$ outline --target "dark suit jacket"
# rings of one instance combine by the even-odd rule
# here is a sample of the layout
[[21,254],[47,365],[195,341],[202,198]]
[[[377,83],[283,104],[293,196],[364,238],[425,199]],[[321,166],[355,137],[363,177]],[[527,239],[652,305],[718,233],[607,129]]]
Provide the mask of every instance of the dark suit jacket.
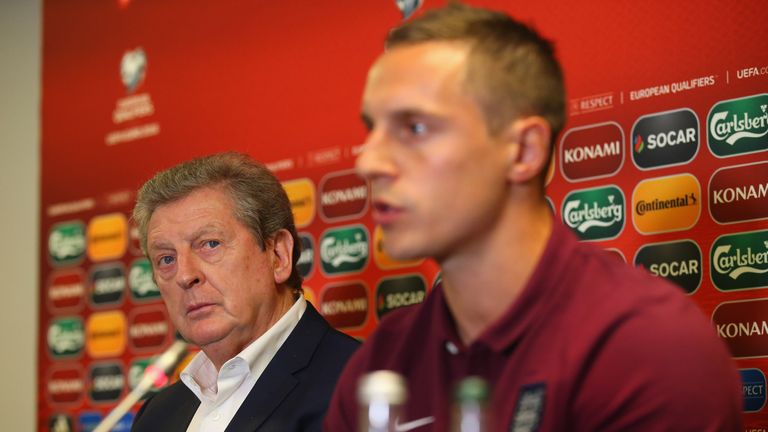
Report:
[[[337,379],[349,357],[359,345],[358,341],[330,327],[312,305],[308,301],[306,310],[297,325],[259,378],[228,426],[226,432],[264,432],[319,431]],[[132,432],[160,432],[185,431],[199,406],[199,399],[179,380],[146,401],[135,417]]]

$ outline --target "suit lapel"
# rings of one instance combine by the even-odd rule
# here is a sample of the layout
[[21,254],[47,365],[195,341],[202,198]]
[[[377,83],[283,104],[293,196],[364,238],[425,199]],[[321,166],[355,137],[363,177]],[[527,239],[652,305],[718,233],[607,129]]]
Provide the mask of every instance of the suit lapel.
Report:
[[285,398],[301,381],[293,374],[307,367],[323,335],[327,332],[329,327],[312,305],[307,301],[307,308],[296,327],[264,371],[244,401],[227,428],[225,432],[236,432],[255,431],[275,412]]

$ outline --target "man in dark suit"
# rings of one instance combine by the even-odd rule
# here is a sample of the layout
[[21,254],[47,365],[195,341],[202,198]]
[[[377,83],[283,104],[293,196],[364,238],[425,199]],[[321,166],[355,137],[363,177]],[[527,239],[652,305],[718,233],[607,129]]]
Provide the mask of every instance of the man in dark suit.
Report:
[[202,349],[182,372],[180,380],[147,401],[136,415],[133,431],[319,431],[335,382],[348,358],[359,344],[355,340],[331,328],[302,295],[301,278],[296,268],[301,250],[289,201],[278,180],[262,165],[241,154],[224,153],[189,161],[159,173],[140,189],[133,215],[138,226],[142,248],[152,264],[155,280],[174,324],[185,339]]

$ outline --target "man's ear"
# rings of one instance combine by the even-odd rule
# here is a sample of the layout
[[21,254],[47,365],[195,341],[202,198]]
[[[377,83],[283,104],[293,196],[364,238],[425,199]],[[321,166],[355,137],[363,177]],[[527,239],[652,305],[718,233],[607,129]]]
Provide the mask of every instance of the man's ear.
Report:
[[292,269],[292,253],[294,241],[289,231],[285,229],[281,229],[274,234],[272,238],[267,244],[267,252],[270,254],[275,282],[279,284],[287,281],[290,276]]
[[525,183],[544,175],[549,160],[551,133],[551,128],[547,120],[539,116],[530,116],[514,120],[503,133],[503,138],[508,148],[509,165],[508,170],[508,179],[515,183]]

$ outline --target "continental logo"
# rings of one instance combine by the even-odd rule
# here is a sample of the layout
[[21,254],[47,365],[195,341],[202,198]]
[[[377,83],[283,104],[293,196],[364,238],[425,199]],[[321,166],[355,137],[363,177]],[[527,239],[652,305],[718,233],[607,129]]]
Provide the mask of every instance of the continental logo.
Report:
[[357,218],[364,214],[368,208],[368,202],[369,190],[367,182],[353,171],[351,170],[326,175],[320,182],[319,188],[320,200],[320,214],[323,220],[328,221],[333,221],[353,219]]
[[768,307],[768,299],[753,299],[740,301],[724,302],[717,306],[713,312],[712,319],[718,335],[728,346],[733,357],[741,358],[768,357]]
[[67,366],[58,368],[52,370],[47,379],[46,387],[49,400],[54,405],[69,405],[78,403],[82,398],[85,393],[86,388],[84,375],[81,367],[72,367]]
[[356,328],[361,326],[366,322],[369,306],[368,291],[362,283],[358,282],[350,282],[346,283],[326,286],[321,294],[320,305],[320,312],[333,327],[340,328]]
[[55,272],[49,278],[47,297],[47,302],[50,310],[54,312],[69,311],[77,311],[81,309],[84,303],[83,299],[86,297],[86,287],[82,271],[77,269],[65,271]]
[[726,157],[743,154],[768,150],[768,140],[766,136],[768,132],[768,94],[759,94],[752,96],[720,102],[712,107],[708,115],[708,145],[712,153],[718,157]]
[[367,231],[363,225],[352,225],[325,231],[322,235],[320,241],[320,249],[321,267],[324,273],[330,275],[353,273],[361,271],[368,264],[369,252],[369,236]]
[[634,189],[632,199],[632,220],[637,231],[643,234],[650,234],[685,230],[694,226],[698,221],[701,210],[701,192],[698,180],[690,174],[681,174],[672,176],[643,180]]
[[154,299],[160,297],[160,292],[153,280],[151,265],[149,261],[143,257],[133,262],[129,273],[129,284],[133,298],[137,300],[143,300]]
[[722,291],[729,291],[768,287],[768,230],[764,230],[720,236],[712,244],[710,255],[710,273],[714,287]]
[[282,183],[291,204],[296,226],[298,228],[308,227],[314,218],[315,212],[315,187],[311,180],[307,178],[287,181]]
[[709,180],[709,208],[712,219],[721,224],[725,224],[764,219],[768,218],[768,162],[762,162],[717,169]]
[[671,242],[650,244],[642,246],[638,251],[634,260],[635,266],[641,266],[653,274],[667,279],[679,286],[688,294],[695,292],[700,285],[702,278],[702,254],[698,245],[689,239]]
[[71,357],[78,355],[82,352],[85,343],[85,339],[82,320],[78,317],[63,317],[53,320],[48,328],[47,335],[47,341],[49,352],[54,358]]
[[303,232],[298,234],[301,242],[301,252],[300,257],[296,265],[297,270],[304,279],[308,278],[314,268],[315,258],[315,251],[314,242],[311,235],[308,233]]
[[172,333],[172,329],[163,307],[150,307],[138,308],[132,311],[129,316],[128,335],[129,344],[134,351],[155,350],[165,345]]
[[699,121],[694,111],[686,108],[677,110],[657,113],[640,117],[633,125],[631,134],[633,163],[640,169],[648,169],[683,164],[693,159],[698,152],[699,146]]
[[91,271],[90,279],[91,291],[91,303],[95,305],[113,305],[122,302],[127,283],[125,275],[125,271],[121,263],[118,262],[94,267]]
[[57,266],[65,266],[80,263],[85,255],[86,247],[85,227],[83,223],[79,221],[71,221],[54,225],[49,233],[48,240],[48,254],[52,265]]
[[614,122],[609,122],[570,129],[562,137],[560,148],[560,165],[563,176],[570,181],[580,181],[611,176],[620,170],[624,162],[624,135],[620,126]]
[[410,260],[397,260],[388,255],[385,250],[384,247],[383,231],[379,225],[377,225],[374,230],[373,248],[374,256],[374,260],[379,268],[386,270],[407,267],[413,267],[419,265],[424,262],[424,259]]
[[91,357],[98,358],[111,357],[121,355],[125,350],[126,342],[126,322],[125,315],[120,311],[93,312],[86,322],[86,350]]
[[111,402],[119,399],[126,385],[123,367],[118,363],[111,362],[92,365],[90,373],[90,387],[89,391],[90,399],[95,402]]
[[379,320],[385,315],[391,311],[399,308],[415,304],[421,303],[426,296],[426,283],[422,276],[418,274],[404,276],[385,278],[380,281],[376,289],[376,313]]
[[739,370],[742,384],[743,408],[743,412],[758,412],[764,408],[766,401],[766,378],[763,372],[759,369],[753,368]]
[[625,224],[625,202],[623,193],[618,187],[611,185],[602,187],[572,191],[564,199],[561,212],[564,223],[582,240],[601,240],[615,238],[621,233]]
[[87,253],[89,258],[95,262],[117,259],[123,256],[127,250],[128,242],[128,226],[126,217],[121,213],[115,213],[98,216],[90,220],[87,230]]
[[303,292],[305,299],[309,302],[317,309],[320,306],[318,306],[315,294],[312,288],[305,285],[302,286]]

